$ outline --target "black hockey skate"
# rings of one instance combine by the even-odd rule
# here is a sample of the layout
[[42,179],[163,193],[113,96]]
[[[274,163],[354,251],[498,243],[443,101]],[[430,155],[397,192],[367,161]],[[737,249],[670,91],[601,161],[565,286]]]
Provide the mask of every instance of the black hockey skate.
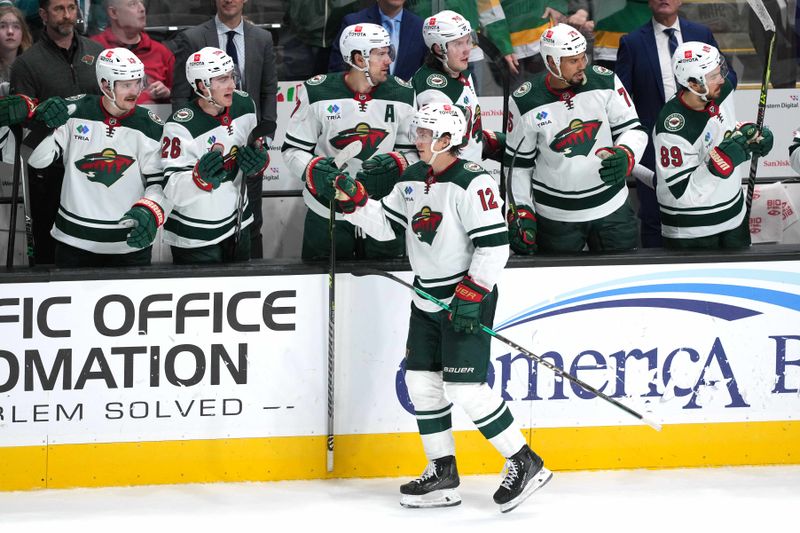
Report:
[[505,476],[499,488],[494,495],[494,502],[500,505],[501,512],[505,513],[514,509],[537,490],[546,484],[552,477],[552,472],[545,468],[543,460],[526,444],[516,454],[506,459]]
[[454,456],[450,455],[429,462],[421,477],[400,486],[401,497],[400,504],[405,507],[414,508],[445,507],[459,505],[462,501],[456,489],[460,483]]

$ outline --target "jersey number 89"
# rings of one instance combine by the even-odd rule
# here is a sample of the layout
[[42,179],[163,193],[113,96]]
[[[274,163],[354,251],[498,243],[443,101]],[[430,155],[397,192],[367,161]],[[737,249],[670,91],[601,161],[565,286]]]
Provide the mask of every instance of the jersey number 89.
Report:
[[682,166],[683,162],[682,157],[682,153],[679,147],[674,146],[668,149],[666,146],[662,146],[660,150],[660,162],[663,167],[667,167],[671,165],[677,167]]

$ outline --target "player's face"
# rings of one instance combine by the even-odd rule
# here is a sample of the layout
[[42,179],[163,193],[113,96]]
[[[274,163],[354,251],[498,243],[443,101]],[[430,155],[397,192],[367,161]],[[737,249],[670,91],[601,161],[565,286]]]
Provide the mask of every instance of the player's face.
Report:
[[374,49],[370,51],[369,72],[370,76],[374,83],[378,84],[387,80],[389,75],[389,68],[392,62],[390,47],[381,47],[383,48]]
[[580,85],[585,81],[585,72],[588,62],[585,52],[574,56],[568,56],[562,57],[560,66],[562,77],[568,83],[573,86]]
[[416,128],[414,141],[420,160],[426,163],[430,162],[434,153],[434,149],[437,153],[447,148],[450,142],[450,137],[446,134],[433,142],[433,137],[432,130],[425,128]]
[[144,28],[146,23],[146,12],[145,7],[141,0],[122,0],[111,7],[116,18],[116,23],[123,29],[141,32]]
[[721,67],[719,66],[706,75],[706,83],[708,94],[705,96],[710,99],[715,99],[719,97],[725,81],[725,79],[721,72]]
[[21,44],[22,36],[22,27],[20,22],[14,13],[6,13],[0,20],[0,50],[17,51]]
[[232,104],[233,94],[236,87],[235,76],[232,70],[231,72],[212,78],[211,83],[210,91],[212,99],[219,105],[223,107],[228,107]]
[[39,8],[39,14],[48,30],[62,37],[68,36],[72,34],[77,20],[77,7],[76,0],[51,0],[46,10]]
[[470,53],[472,49],[472,39],[471,35],[467,35],[447,43],[447,47],[448,67],[455,72],[464,72],[468,67],[468,62]]
[[117,81],[114,85],[114,89],[115,103],[120,110],[127,112],[133,109],[140,94],[143,88],[143,79],[138,79],[136,80],[125,80]]

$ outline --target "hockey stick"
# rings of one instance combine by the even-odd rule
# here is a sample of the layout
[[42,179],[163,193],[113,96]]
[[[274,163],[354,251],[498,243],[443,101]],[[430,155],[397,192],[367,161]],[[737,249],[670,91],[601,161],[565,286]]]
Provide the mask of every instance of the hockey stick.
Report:
[[[653,421],[629,407],[614,399],[568,373],[562,369],[514,342],[481,323],[480,328],[486,333],[523,354],[529,358],[545,366],[561,377],[565,378],[598,397],[610,403],[658,431],[662,430],[661,425]],[[414,291],[419,295],[435,304],[446,311],[450,312],[452,307],[424,291],[404,281],[390,273],[372,268],[358,268],[350,272],[355,276],[379,275],[390,279]]]
[[[770,16],[762,0],[746,0],[763,26],[769,38],[769,43],[765,61],[760,92],[756,123],[759,131],[763,128],[766,108],[768,87],[771,74],[771,63],[776,36],[775,25]],[[758,162],[758,156],[753,154],[751,161],[750,170],[748,180],[746,202],[746,220],[749,220],[754,192]]]
[[517,215],[517,205],[513,193],[512,178],[518,151],[525,139],[524,134],[523,137],[517,145],[514,150],[508,171],[506,188],[506,192],[508,199],[508,207],[516,224],[518,233],[522,233],[521,223]]
[[[244,200],[247,195],[247,177],[243,173],[237,203],[237,214],[234,238],[233,254],[235,259],[237,256],[243,219],[244,204]],[[263,146],[263,137],[267,135],[268,124],[264,122],[260,122],[251,132],[247,141],[247,146],[259,148]],[[269,145],[266,149],[269,150]]]
[[[503,106],[502,113],[502,132],[506,134],[508,125],[509,109],[510,85],[510,73],[509,68],[502,53],[496,45],[487,37],[482,33],[478,33],[478,42],[480,47],[489,57],[501,74]],[[505,198],[505,193],[506,181],[505,177],[504,158],[501,156],[500,169],[500,181],[499,185],[501,198]]]
[[[328,472],[332,472],[334,467],[334,382],[335,376],[334,372],[335,356],[335,292],[336,258],[335,211],[336,198],[331,198],[329,209],[329,227],[330,249],[328,284],[329,284],[328,297],[329,308],[328,325],[327,413],[327,455],[326,466]],[[333,164],[340,169],[344,169],[348,161],[358,155],[363,147],[361,142],[357,140],[349,144],[335,156]]]
[[[12,178],[11,204],[9,224],[9,229],[6,266],[9,268],[13,267],[16,232],[17,216],[17,208],[22,161],[21,156],[21,127],[17,125],[9,127],[13,139],[15,143],[14,152],[14,162]],[[26,206],[27,211],[27,201]]]

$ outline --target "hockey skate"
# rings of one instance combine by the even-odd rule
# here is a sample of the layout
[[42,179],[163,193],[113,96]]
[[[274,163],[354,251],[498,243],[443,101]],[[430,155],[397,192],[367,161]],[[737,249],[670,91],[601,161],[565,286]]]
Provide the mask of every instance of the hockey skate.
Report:
[[450,455],[430,461],[425,470],[419,478],[408,483],[401,485],[400,489],[401,495],[400,504],[405,507],[414,508],[448,507],[461,504],[461,499],[456,489],[460,483],[454,456]]
[[499,488],[494,495],[494,500],[499,506],[502,513],[511,511],[549,481],[552,477],[552,472],[545,468],[543,460],[528,447],[530,446],[526,445],[515,454],[507,459],[505,467],[505,476]]

